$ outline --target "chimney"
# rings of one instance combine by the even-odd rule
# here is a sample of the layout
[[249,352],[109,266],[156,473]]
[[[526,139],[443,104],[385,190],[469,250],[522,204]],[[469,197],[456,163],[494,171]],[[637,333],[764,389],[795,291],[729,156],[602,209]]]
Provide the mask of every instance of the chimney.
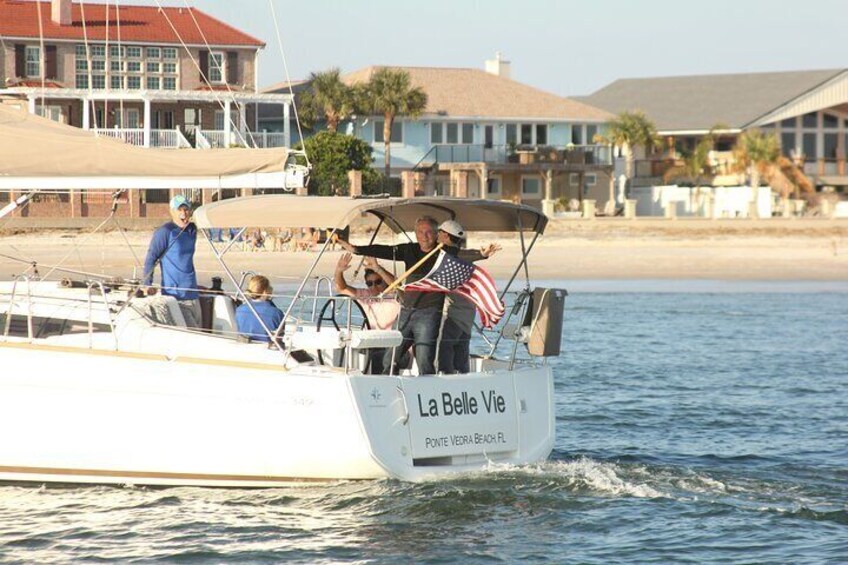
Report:
[[64,26],[71,25],[72,21],[71,12],[71,0],[51,0],[51,18],[54,24]]
[[494,60],[485,60],[485,71],[491,74],[507,79],[511,78],[511,64],[509,61],[503,60],[501,52],[497,51]]

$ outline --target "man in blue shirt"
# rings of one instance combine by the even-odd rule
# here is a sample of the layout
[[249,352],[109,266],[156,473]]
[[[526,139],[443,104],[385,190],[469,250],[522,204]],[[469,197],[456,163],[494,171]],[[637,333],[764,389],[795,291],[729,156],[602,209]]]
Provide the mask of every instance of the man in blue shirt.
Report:
[[172,296],[177,299],[188,327],[193,328],[200,327],[201,315],[196,273],[193,261],[197,236],[197,228],[190,220],[192,213],[191,203],[182,195],[177,195],[170,200],[170,213],[172,220],[159,227],[153,234],[145,261],[143,283],[151,286],[156,265],[160,263],[161,275],[161,291],[163,295]]

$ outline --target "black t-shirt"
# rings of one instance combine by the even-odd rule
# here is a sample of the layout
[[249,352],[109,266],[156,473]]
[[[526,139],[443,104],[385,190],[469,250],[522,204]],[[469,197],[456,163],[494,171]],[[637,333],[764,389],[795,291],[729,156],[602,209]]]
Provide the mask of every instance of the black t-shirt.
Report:
[[[370,256],[380,259],[396,261],[403,261],[405,265],[404,271],[412,267],[428,253],[421,250],[420,245],[414,242],[392,245],[368,245],[355,247],[356,254]],[[444,293],[407,291],[403,293],[402,303],[405,308],[417,309],[434,308],[442,309],[444,301]],[[408,284],[421,279],[431,271],[439,255],[435,253],[416,269],[404,282]],[[458,253],[458,247],[443,247],[444,252],[454,255]]]

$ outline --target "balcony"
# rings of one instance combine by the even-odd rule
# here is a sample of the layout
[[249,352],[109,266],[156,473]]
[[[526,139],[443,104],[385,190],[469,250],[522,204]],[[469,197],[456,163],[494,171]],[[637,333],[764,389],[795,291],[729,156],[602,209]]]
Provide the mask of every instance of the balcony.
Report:
[[434,145],[421,159],[414,169],[432,167],[439,163],[469,163],[473,162],[500,165],[516,164],[521,165],[546,164],[597,167],[612,166],[613,160],[611,148],[607,146],[593,145],[577,146],[573,145],[565,146],[520,146],[495,145],[491,146],[463,144],[464,145]]
[[[178,129],[169,130],[163,129],[150,129],[150,147],[159,148],[191,148],[191,144],[186,139]],[[113,129],[100,129],[96,130],[96,134],[101,137],[108,137],[120,140],[128,144],[142,147],[146,146],[144,141],[145,131],[143,128],[115,128]]]

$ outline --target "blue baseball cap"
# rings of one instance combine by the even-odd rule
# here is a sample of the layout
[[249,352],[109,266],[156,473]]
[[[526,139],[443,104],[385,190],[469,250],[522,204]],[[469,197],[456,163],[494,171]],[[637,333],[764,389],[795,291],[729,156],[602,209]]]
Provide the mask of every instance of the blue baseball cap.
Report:
[[184,195],[179,194],[170,199],[170,208],[173,210],[178,210],[179,208],[184,206],[191,210],[192,208],[191,204]]

